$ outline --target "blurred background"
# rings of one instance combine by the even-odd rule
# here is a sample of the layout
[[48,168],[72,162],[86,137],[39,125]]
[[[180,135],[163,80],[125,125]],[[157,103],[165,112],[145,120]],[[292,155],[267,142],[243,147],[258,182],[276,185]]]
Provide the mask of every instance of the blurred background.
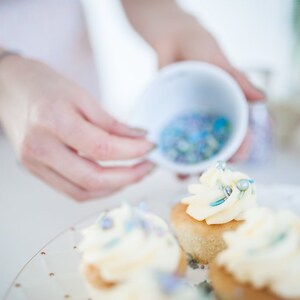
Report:
[[[252,105],[251,110],[251,123],[254,133],[253,148],[246,161],[235,166],[247,172],[260,182],[271,185],[279,183],[289,189],[290,184],[299,185],[300,151],[300,0],[294,0],[208,0],[179,0],[178,3],[186,10],[192,14],[212,32],[232,63],[246,73],[256,85],[265,91],[268,99],[267,105]],[[68,1],[52,0],[45,11],[44,0],[0,0],[0,21],[2,25],[0,32],[0,43],[25,55],[43,60],[64,73],[64,61],[69,64],[67,75],[83,84],[95,95],[101,94],[99,98],[107,110],[115,116],[128,122],[137,102],[138,97],[157,73],[157,60],[154,52],[132,28],[128,22],[119,0],[82,0],[80,11],[76,16],[71,15],[64,4]],[[20,167],[12,150],[5,137],[0,135],[0,264],[2,268],[0,275],[0,299],[18,271],[39,248],[60,231],[79,219],[100,209],[105,201],[89,202],[81,206],[53,190]],[[55,19],[64,19],[65,28],[72,28],[72,32],[80,33],[81,38],[75,42],[85,45],[83,53],[73,52],[72,44],[64,43],[67,31],[59,26]],[[168,177],[160,169],[155,175],[162,180],[157,179],[151,185],[157,184],[164,188],[178,184],[173,173]],[[139,191],[136,186],[117,196],[126,199],[144,193],[151,178],[141,184]],[[7,34],[13,26],[15,30],[15,35]],[[88,71],[88,67],[94,68],[95,61],[95,73]],[[41,26],[30,26],[35,22],[40,22]]]

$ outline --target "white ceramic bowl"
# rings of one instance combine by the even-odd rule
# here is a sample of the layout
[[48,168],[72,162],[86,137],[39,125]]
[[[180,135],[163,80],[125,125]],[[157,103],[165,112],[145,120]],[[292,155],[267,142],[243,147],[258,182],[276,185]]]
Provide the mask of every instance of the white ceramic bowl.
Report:
[[192,165],[187,165],[174,162],[169,160],[158,148],[150,154],[149,159],[158,164],[181,174],[191,174],[201,172],[218,160],[222,160],[227,161],[237,150],[241,144],[246,134],[248,123],[248,106],[243,93],[237,83],[228,73],[217,67],[206,63],[191,61],[172,64],[162,69],[140,97],[138,106],[130,121],[131,125],[146,129],[148,132],[148,138],[155,143],[158,142],[161,131],[171,120],[184,112],[193,111],[200,111],[206,113],[215,113],[227,117],[230,121],[232,125],[232,131],[228,141],[222,149],[216,155],[211,158]]

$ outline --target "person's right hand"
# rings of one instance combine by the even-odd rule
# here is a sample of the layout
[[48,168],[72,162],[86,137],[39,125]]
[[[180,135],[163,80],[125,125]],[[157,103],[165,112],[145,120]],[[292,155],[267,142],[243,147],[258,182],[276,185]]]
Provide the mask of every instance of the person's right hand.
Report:
[[153,164],[147,161],[142,162],[131,167],[102,167],[96,161],[103,161],[129,159],[145,156],[154,146],[145,139],[145,131],[138,129],[130,128],[108,115],[88,93],[53,70],[40,62],[26,59],[16,56],[8,56],[0,64],[0,120],[15,149],[19,159],[25,167],[56,189],[78,200],[83,200],[107,195],[141,179],[152,170]]

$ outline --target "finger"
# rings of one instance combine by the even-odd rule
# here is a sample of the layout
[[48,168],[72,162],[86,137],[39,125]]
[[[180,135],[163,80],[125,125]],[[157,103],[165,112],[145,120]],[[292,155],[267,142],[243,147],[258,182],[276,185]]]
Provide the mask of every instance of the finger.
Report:
[[116,160],[137,158],[145,155],[153,149],[154,145],[144,139],[133,139],[112,135],[95,126],[82,118],[78,114],[70,115],[71,119],[58,129],[57,134],[63,143],[65,143],[72,148],[85,155],[95,160]]
[[255,102],[265,100],[265,94],[261,91],[255,87],[253,85],[247,77],[241,72],[232,66],[232,65],[226,57],[223,52],[215,40],[214,47],[212,47],[216,50],[214,52],[212,48],[212,53],[214,53],[214,55],[213,62],[218,66],[222,68],[230,74],[237,82],[244,93],[246,98],[249,102]]
[[47,141],[40,143],[40,147],[45,148],[36,153],[43,153],[43,155],[35,156],[35,159],[53,169],[57,173],[67,179],[72,183],[87,191],[95,192],[103,190],[112,190],[121,188],[140,180],[153,169],[153,164],[149,162],[142,162],[131,167],[124,167],[104,168],[94,162],[82,157],[56,140],[47,138]]
[[160,69],[170,64],[181,60],[180,56],[178,55],[176,47],[175,47],[170,43],[161,43],[157,49],[155,49],[158,54],[158,65],[159,69]]
[[243,91],[246,97],[249,102],[256,102],[261,101],[266,99],[266,97],[264,93],[256,88],[243,73],[239,71],[234,68],[230,68],[228,71],[234,78],[237,82]]
[[246,135],[244,140],[238,150],[233,156],[230,160],[230,162],[241,162],[246,160],[249,156],[251,149],[252,142],[251,133],[250,129],[249,129]]
[[52,169],[45,166],[36,162],[37,163],[31,164],[30,171],[34,174],[39,177],[46,182],[55,189],[69,196],[75,200],[81,201],[86,200],[98,198],[110,195],[120,190],[119,188],[113,189],[105,189],[100,191],[92,192],[87,191],[72,183],[67,179],[60,175]]
[[57,190],[61,192],[78,201],[81,201],[98,197],[104,196],[115,191],[107,191],[107,190],[99,192],[90,192],[83,189],[78,186],[49,168],[41,164],[36,163],[31,165],[29,169],[35,175],[40,178],[52,187]]
[[178,174],[176,175],[178,180],[183,181],[187,180],[190,176],[191,175],[183,174]]
[[103,185],[107,186],[111,189],[124,187],[130,184],[136,183],[143,179],[145,176],[150,174],[154,170],[155,166],[152,162],[144,161],[129,167],[110,167],[102,168],[101,176]]
[[127,137],[138,138],[142,138],[147,135],[147,131],[143,129],[130,127],[123,123],[118,121],[113,117],[101,108],[97,102],[93,99],[90,101],[81,101],[77,106],[81,108],[80,113],[89,121],[95,125],[99,127],[112,134]]

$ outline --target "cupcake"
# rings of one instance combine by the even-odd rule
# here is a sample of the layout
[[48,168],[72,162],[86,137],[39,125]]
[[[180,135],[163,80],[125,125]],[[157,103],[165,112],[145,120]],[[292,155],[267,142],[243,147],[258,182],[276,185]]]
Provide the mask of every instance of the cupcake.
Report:
[[93,300],[103,300],[101,299],[110,300],[161,300],[183,300],[181,299],[190,300],[210,300],[209,296],[203,293],[187,283],[182,277],[179,277],[172,274],[161,272],[149,272],[141,272],[137,275],[131,277],[125,281],[110,289],[105,289],[97,290],[97,294],[93,293]]
[[209,168],[200,178],[198,184],[193,184],[189,186],[188,190],[191,195],[182,199],[180,203],[176,204],[172,209],[171,214],[171,223],[174,229],[180,244],[185,252],[196,262],[206,264],[212,261],[219,252],[225,248],[225,244],[222,237],[224,232],[235,229],[242,223],[245,211],[256,206],[256,194],[254,181],[245,174],[240,172],[236,172],[229,169],[224,162],[218,162],[215,167]]
[[142,209],[125,204],[108,212],[102,213],[96,223],[83,231],[83,240],[80,245],[79,249],[82,253],[82,259],[81,270],[89,290],[93,298],[97,291],[110,290],[116,289],[120,284],[124,283],[132,277],[146,270],[152,270],[164,272],[171,274],[183,275],[185,271],[186,267],[185,257],[176,240],[170,232],[166,224],[162,219],[155,215]]
[[276,213],[267,208],[258,208],[247,213],[245,222],[234,232],[229,232],[224,235],[224,239],[228,248],[219,254],[210,269],[209,276],[212,282],[215,292],[219,299],[262,299],[266,300],[291,299],[300,299],[300,219],[292,213],[287,211],[281,211]]

